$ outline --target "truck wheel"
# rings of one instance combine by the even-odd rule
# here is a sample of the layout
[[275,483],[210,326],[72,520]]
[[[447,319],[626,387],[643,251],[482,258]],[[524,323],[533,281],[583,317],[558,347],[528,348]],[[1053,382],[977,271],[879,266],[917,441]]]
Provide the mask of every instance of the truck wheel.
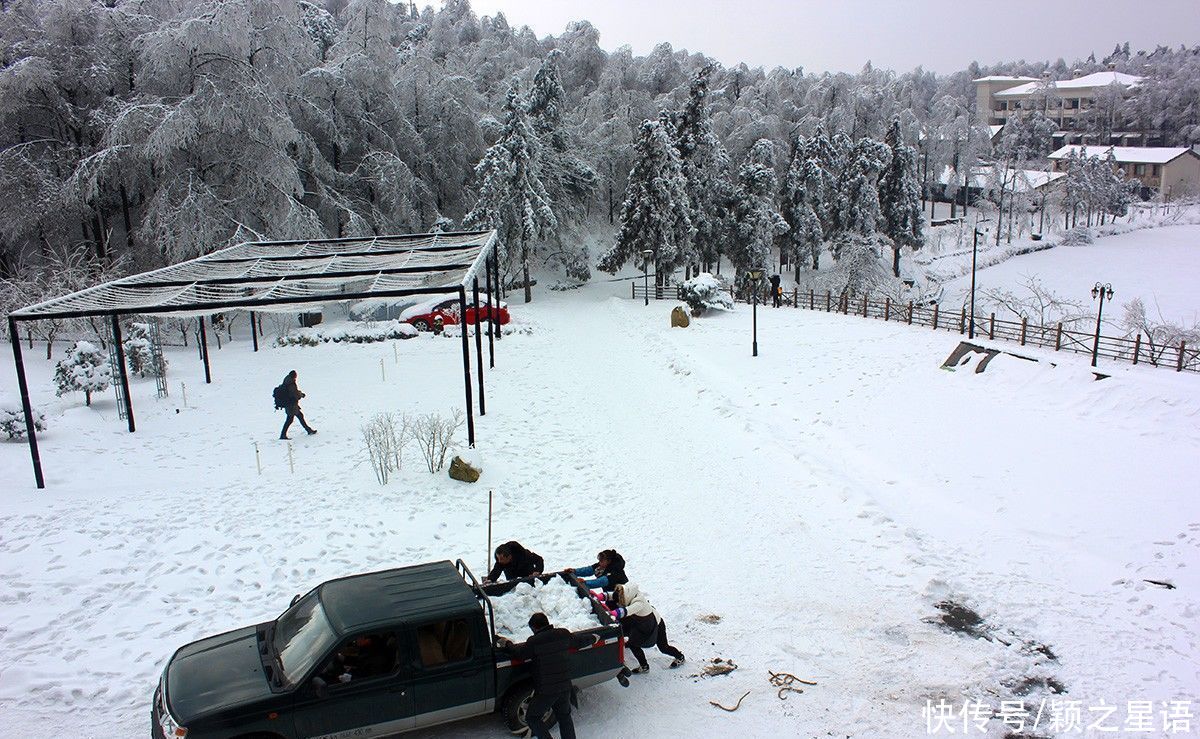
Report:
[[[506,696],[503,706],[503,714],[508,728],[514,735],[525,736],[529,730],[527,717],[528,709],[533,693],[533,685],[525,684],[514,689]],[[557,722],[557,718],[552,711],[547,711],[545,718],[545,723],[548,728],[554,726]]]

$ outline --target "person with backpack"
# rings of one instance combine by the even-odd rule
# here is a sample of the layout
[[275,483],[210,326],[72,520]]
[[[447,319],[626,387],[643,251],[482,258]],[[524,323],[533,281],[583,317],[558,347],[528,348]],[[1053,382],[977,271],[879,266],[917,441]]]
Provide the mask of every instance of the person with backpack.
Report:
[[275,409],[282,409],[286,411],[287,416],[280,435],[280,440],[288,440],[287,432],[294,419],[298,419],[301,425],[310,436],[318,432],[308,425],[299,405],[300,399],[304,398],[306,394],[298,389],[297,380],[297,371],[291,370],[282,383],[273,390]]
[[613,595],[605,604],[619,620],[627,641],[627,645],[638,661],[639,666],[630,672],[637,674],[646,673],[650,668],[643,649],[654,645],[663,653],[674,658],[669,666],[673,669],[685,663],[685,655],[667,641],[666,623],[634,583],[615,586]]
[[503,637],[497,637],[498,649],[516,659],[532,660],[534,691],[526,712],[528,726],[533,736],[542,739],[550,737],[544,718],[552,709],[558,722],[561,739],[576,739],[571,712],[572,694],[570,650],[592,646],[598,638],[590,633],[573,634],[565,628],[552,627],[545,613],[537,612],[530,617],[528,624],[533,633],[523,644],[515,644]]
[[781,276],[778,274],[772,274],[769,279],[771,287],[771,292],[773,303],[773,307],[777,308],[781,306],[781,297],[782,293],[781,282]]

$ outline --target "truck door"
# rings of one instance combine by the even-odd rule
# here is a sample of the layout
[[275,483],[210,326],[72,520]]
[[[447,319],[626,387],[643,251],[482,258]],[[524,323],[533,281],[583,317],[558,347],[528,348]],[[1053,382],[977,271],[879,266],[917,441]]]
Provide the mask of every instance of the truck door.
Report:
[[459,719],[491,712],[494,706],[495,664],[488,638],[481,632],[482,619],[463,615],[414,625],[409,634],[413,657],[410,663],[416,727],[431,726]]
[[403,650],[401,633],[390,631],[353,636],[341,643],[322,663],[316,677],[325,684],[321,696],[312,681],[299,687],[293,709],[296,736],[317,739],[333,739],[363,736],[384,736],[412,729],[414,724],[414,697],[406,676],[408,659]]

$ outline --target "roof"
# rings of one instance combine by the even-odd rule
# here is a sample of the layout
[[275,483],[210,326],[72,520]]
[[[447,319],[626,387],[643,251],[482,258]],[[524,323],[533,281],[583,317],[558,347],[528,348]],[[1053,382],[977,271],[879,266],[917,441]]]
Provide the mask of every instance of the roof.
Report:
[[341,634],[378,624],[408,624],[475,611],[480,608],[475,593],[459,574],[454,564],[447,560],[436,562],[352,576],[327,582],[318,587],[318,596],[333,628]]
[[1192,150],[1186,147],[1128,147],[1093,145],[1087,146],[1069,145],[1062,147],[1049,155],[1049,159],[1061,159],[1067,157],[1073,151],[1080,153],[1084,156],[1106,158],[1111,151],[1117,162],[1164,164]]
[[1020,76],[991,75],[975,79],[972,81],[978,83],[983,82],[1014,82],[1035,81],[1036,78]]
[[[1137,76],[1113,71],[1103,71],[1071,79],[1058,80],[1049,82],[1049,87],[1057,91],[1066,91],[1105,87],[1114,83],[1119,85],[1128,87],[1138,85],[1143,78]],[[1036,92],[1044,83],[1039,80],[1035,80],[1025,84],[1006,89],[995,93],[993,97],[1022,97]]]
[[10,315],[18,319],[55,318],[130,314],[153,315],[205,315],[231,308],[251,308],[264,311],[295,312],[342,300],[417,294],[450,293],[467,286],[482,273],[486,257],[496,248],[495,230],[306,240],[246,242],[154,271],[131,275],[14,311]]
[[[1037,190],[1066,176],[1064,172],[1048,172],[1040,170],[1010,168],[1006,174],[1006,190],[1017,192],[1027,192]],[[985,190],[990,186],[993,175],[993,165],[989,164],[972,167],[969,186],[981,190]],[[945,185],[949,183],[952,170],[946,166],[939,177],[939,183]]]

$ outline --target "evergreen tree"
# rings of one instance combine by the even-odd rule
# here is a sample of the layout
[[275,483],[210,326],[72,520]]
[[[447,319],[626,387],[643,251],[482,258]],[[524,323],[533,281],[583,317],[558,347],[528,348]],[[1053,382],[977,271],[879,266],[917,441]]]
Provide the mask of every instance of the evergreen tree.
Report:
[[61,396],[69,392],[81,391],[85,392],[85,404],[90,406],[93,394],[107,389],[111,382],[111,368],[106,353],[92,343],[85,341],[77,341],[67,352],[65,358],[56,364],[55,377],[56,395]]
[[488,150],[476,168],[476,176],[480,183],[479,195],[475,206],[464,219],[464,224],[471,228],[495,228],[509,244],[519,240],[525,302],[531,302],[529,266],[529,243],[547,234],[557,225],[557,219],[540,176],[540,164],[537,154],[537,138],[527,120],[525,109],[520,99],[518,83],[514,80],[509,88],[504,109],[504,123],[499,139]]
[[796,278],[798,282],[801,262],[810,262],[814,270],[819,269],[819,260],[824,234],[818,214],[823,208],[823,175],[819,160],[811,156],[815,149],[809,142],[801,140],[797,144],[784,184],[782,202],[782,214],[789,226],[786,236],[792,263],[796,265]]
[[788,224],[775,208],[777,181],[774,165],[774,143],[762,138],[752,147],[739,171],[738,185],[734,200],[735,238],[729,249],[729,257],[735,268],[735,278],[743,290],[748,285],[741,276],[745,271],[756,268],[766,268],[772,261],[772,248],[775,237],[788,231]]
[[689,197],[689,215],[696,232],[693,241],[697,257],[707,272],[719,259],[729,234],[733,186],[730,176],[731,166],[728,153],[713,130],[707,105],[709,79],[715,66],[711,63],[705,65],[691,81],[687,102],[675,120],[675,146],[678,151]]
[[904,143],[901,134],[899,117],[892,121],[885,138],[885,143],[891,150],[890,162],[879,178],[878,194],[881,211],[883,232],[892,241],[893,261],[892,270],[895,277],[900,277],[900,254],[903,247],[917,248],[922,244],[920,188],[917,176],[917,163],[915,150]]
[[657,275],[668,275],[680,265],[684,256],[689,252],[693,229],[688,213],[688,193],[677,153],[660,121],[644,121],[636,148],[636,160],[631,171],[620,218],[620,227],[614,244],[600,259],[599,268],[614,274],[627,262],[637,262],[644,250],[653,251]]
[[879,200],[878,177],[890,163],[891,151],[887,146],[873,139],[863,138],[853,145],[848,155],[840,189],[843,194],[840,205],[842,209],[840,219],[843,230],[871,237],[878,231],[882,215]]

